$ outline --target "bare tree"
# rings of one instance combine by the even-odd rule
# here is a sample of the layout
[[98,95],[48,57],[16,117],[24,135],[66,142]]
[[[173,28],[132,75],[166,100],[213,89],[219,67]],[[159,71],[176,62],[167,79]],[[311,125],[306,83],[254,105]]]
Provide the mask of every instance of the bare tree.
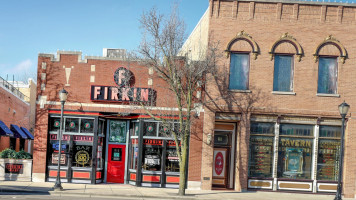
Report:
[[[216,74],[215,55],[215,48],[206,49],[205,54],[202,54],[198,61],[193,61],[189,51],[183,52],[181,50],[186,39],[185,35],[185,24],[183,20],[179,18],[176,6],[172,11],[169,16],[162,15],[154,8],[149,11],[142,14],[140,21],[143,32],[143,38],[138,50],[140,54],[145,66],[153,68],[159,78],[163,79],[168,86],[170,91],[173,93],[174,103],[177,110],[174,115],[179,117],[176,120],[178,127],[170,129],[175,141],[176,148],[179,160],[180,174],[179,195],[185,195],[188,156],[189,144],[189,140],[191,133],[191,126],[197,110],[203,104],[202,97],[205,83],[208,77],[214,78]],[[151,113],[147,106],[141,103],[141,105],[152,118],[162,121],[165,127],[171,127],[172,121],[168,121],[167,117],[161,117],[169,114],[166,112],[159,115]]]

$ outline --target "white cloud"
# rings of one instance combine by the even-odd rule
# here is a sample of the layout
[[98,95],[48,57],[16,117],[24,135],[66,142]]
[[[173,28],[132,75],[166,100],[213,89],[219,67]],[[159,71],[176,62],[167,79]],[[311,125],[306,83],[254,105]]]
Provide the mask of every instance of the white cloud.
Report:
[[7,78],[5,77],[11,77],[10,79],[12,80],[13,75],[14,75],[16,79],[14,80],[26,80],[31,77],[31,78],[35,78],[36,76],[36,67],[33,62],[29,59],[25,59],[27,60],[22,61],[14,66],[12,67],[9,66],[9,64],[1,64],[0,62],[0,76],[5,79]]
[[25,71],[25,72],[30,70],[33,65],[33,63],[30,59],[26,59],[28,60],[25,60],[16,65],[15,67],[10,70],[11,72],[16,73],[20,73]]

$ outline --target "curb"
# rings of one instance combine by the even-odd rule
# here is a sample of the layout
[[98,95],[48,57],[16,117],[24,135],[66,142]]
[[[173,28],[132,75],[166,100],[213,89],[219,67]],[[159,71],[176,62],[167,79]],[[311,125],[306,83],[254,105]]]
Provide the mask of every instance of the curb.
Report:
[[[194,194],[194,197],[190,197],[189,195],[185,196],[174,196],[169,195],[165,196],[149,195],[138,195],[122,194],[121,193],[119,197],[117,194],[97,194],[91,193],[93,194],[85,193],[73,193],[64,191],[58,192],[53,191],[49,191],[49,194],[52,196],[78,196],[85,197],[96,198],[100,197],[104,198],[106,197],[111,198],[116,197],[114,198],[124,199],[131,198],[138,199],[136,198],[143,199],[177,199],[182,200],[180,199],[189,200],[195,200],[197,199]],[[198,198],[201,200],[204,200],[200,198]]]

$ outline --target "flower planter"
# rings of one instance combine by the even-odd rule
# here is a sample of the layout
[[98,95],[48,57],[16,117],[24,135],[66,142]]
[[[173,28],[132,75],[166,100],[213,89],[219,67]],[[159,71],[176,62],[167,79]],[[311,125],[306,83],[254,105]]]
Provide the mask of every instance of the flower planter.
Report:
[[13,181],[32,181],[32,159],[0,159],[0,181],[6,180]]

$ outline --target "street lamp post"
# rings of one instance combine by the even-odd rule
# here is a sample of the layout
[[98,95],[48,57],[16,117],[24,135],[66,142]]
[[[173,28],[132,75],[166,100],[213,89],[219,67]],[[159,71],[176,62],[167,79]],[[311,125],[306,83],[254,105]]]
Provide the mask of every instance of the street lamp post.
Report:
[[343,165],[344,147],[344,142],[345,124],[345,118],[347,114],[350,107],[345,101],[343,103],[339,105],[339,111],[342,118],[342,125],[341,142],[340,153],[339,166],[338,183],[337,188],[337,192],[335,196],[334,200],[342,200],[342,189],[341,182],[343,169]]
[[63,115],[64,105],[67,99],[68,92],[66,90],[62,89],[59,93],[59,96],[61,104],[61,110],[60,127],[57,137],[59,141],[58,151],[59,149],[58,156],[58,163],[57,176],[56,181],[54,187],[54,191],[62,191],[63,189],[62,185],[61,187],[60,172],[60,165],[62,146],[62,135],[63,119]]

